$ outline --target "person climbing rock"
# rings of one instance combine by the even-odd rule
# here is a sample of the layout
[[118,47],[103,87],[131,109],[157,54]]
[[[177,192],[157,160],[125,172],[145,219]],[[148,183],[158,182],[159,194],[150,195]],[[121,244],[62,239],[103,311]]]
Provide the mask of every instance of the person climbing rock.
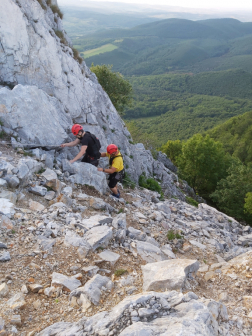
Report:
[[72,147],[81,144],[81,149],[74,159],[70,160],[70,163],[73,163],[78,160],[83,156],[83,159],[80,161],[83,162],[89,163],[97,167],[99,162],[100,157],[101,155],[99,151],[101,147],[99,139],[96,136],[89,132],[84,130],[82,126],[78,124],[74,124],[72,127],[72,133],[76,136],[76,140],[73,141],[69,143],[65,143],[60,146],[63,147]]
[[109,167],[108,169],[98,168],[98,171],[102,171],[109,174],[109,182],[108,186],[112,192],[112,196],[117,197],[115,198],[120,198],[120,192],[117,187],[117,183],[123,179],[124,175],[124,169],[123,158],[118,148],[115,144],[111,144],[107,146],[107,152],[103,152],[101,153],[101,157],[108,157],[109,159]]

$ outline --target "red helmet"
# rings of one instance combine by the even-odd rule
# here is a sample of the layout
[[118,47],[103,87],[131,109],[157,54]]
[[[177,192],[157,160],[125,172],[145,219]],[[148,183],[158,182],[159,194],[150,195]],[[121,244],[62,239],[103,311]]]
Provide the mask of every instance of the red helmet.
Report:
[[83,130],[83,127],[82,126],[78,124],[74,124],[72,127],[72,132],[75,136],[78,135],[79,131]]
[[118,151],[118,147],[114,144],[111,144],[107,146],[107,153],[110,155]]

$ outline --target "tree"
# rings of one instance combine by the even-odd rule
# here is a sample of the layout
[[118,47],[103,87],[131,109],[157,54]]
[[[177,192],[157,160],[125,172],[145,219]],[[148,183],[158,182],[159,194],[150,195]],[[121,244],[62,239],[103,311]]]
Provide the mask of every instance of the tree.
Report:
[[248,192],[246,195],[245,199],[243,200],[245,201],[244,208],[244,212],[252,215],[252,192]]
[[179,163],[177,161],[179,156],[181,155],[182,151],[182,142],[179,140],[174,140],[176,141],[169,140],[166,144],[161,147],[161,151],[163,151],[172,162],[176,165]]
[[244,209],[249,211],[251,208],[251,201],[252,179],[252,166],[246,166],[241,163],[237,158],[228,170],[228,176],[225,178],[219,181],[215,192],[210,195],[211,199],[216,203],[219,209],[238,220],[244,220],[249,223],[252,223],[252,215],[244,213]]
[[208,197],[215,189],[219,180],[227,176],[227,169],[230,164],[230,157],[226,155],[221,143],[213,140],[208,135],[204,137],[200,134],[196,134],[182,145],[182,154],[177,159],[180,176],[188,182],[195,190],[198,193],[204,197]]
[[90,69],[94,72],[97,77],[99,83],[107,94],[111,100],[117,111],[122,115],[125,107],[130,105],[132,101],[132,92],[133,92],[131,84],[126,80],[123,77],[119,72],[112,72],[112,65],[98,65],[94,66],[93,63]]

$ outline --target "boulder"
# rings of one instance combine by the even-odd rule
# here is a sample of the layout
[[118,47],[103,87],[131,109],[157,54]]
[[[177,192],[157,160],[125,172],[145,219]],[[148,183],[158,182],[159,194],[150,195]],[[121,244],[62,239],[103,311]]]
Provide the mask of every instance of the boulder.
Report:
[[2,298],[7,296],[9,292],[9,290],[7,285],[5,282],[1,284],[0,287],[0,297],[2,297]]
[[41,203],[31,200],[29,202],[29,206],[31,210],[39,212],[43,211],[45,208]]
[[[183,335],[213,336],[218,335],[218,330],[221,330],[222,320],[226,321],[227,316],[224,304],[211,300],[199,300],[197,296],[192,291],[184,295],[175,291],[161,293],[155,292],[147,292],[127,297],[108,312],[104,311],[98,313],[90,317],[86,317],[78,322],[70,323],[60,322],[48,327],[38,333],[38,336],[46,336],[51,335],[58,336],[63,335],[67,336],[74,335],[82,335],[85,329],[89,335],[91,330],[100,336],[116,335],[121,336],[163,336],[167,335],[176,336]],[[83,290],[83,286],[77,294],[80,301]],[[147,304],[150,308],[146,308]]]
[[13,228],[13,224],[9,217],[8,217],[4,215],[2,215],[0,219],[0,227],[1,229],[12,230]]
[[81,162],[81,163],[74,162],[72,165],[74,169],[74,175],[70,176],[71,181],[78,184],[85,185],[93,186],[96,190],[102,194],[105,194],[107,190],[107,183],[106,176],[103,172],[99,172],[96,167],[88,163]]
[[14,192],[7,190],[2,190],[0,193],[0,213],[1,211],[1,200],[2,198],[7,199],[11,202],[11,203],[16,204],[17,200],[17,196]]
[[237,243],[240,245],[245,246],[252,246],[252,234],[247,234],[249,235],[241,236],[240,236]]
[[11,257],[9,252],[8,251],[4,252],[4,253],[0,255],[0,262],[5,262],[11,260]]
[[18,174],[17,175],[20,181],[21,181],[21,185],[23,186],[27,185],[32,174],[39,172],[43,167],[43,163],[39,162],[38,161],[31,158],[25,159],[26,158],[21,158],[23,159],[20,159],[17,166],[18,170]]
[[144,260],[148,263],[153,263],[167,259],[168,258],[164,256],[160,249],[156,246],[147,242],[137,241],[137,251],[138,253],[141,257]]
[[32,284],[28,285],[28,287],[31,292],[35,293],[39,292],[39,290],[43,289],[43,286],[39,284]]
[[173,253],[171,248],[170,245],[167,244],[167,245],[162,246],[161,249],[162,253],[166,256],[167,256],[168,259],[175,259],[176,257],[174,253]]
[[0,188],[6,188],[7,186],[7,181],[1,178],[0,179]]
[[30,192],[36,195],[41,196],[45,196],[47,192],[47,189],[44,187],[40,186],[37,186],[29,188],[29,192]]
[[0,243],[0,249],[7,249],[8,248],[7,245],[1,242]]
[[101,291],[102,287],[109,289],[111,289],[113,285],[112,281],[107,277],[96,274],[93,278],[86,282],[85,286],[77,289],[71,292],[70,297],[70,298],[73,296],[80,297],[81,294],[85,294],[87,297],[93,304],[98,305],[100,301],[100,297],[102,293]]
[[90,277],[92,277],[97,274],[98,270],[99,272],[99,267],[97,266],[87,266],[89,267],[84,267],[83,266],[82,271],[85,273]]
[[111,239],[112,239],[113,233],[112,228],[109,227],[104,225],[105,226],[100,226],[94,227],[87,232],[84,236],[84,237],[93,250],[97,249],[99,246],[106,247]]
[[7,175],[3,178],[7,181],[8,185],[8,187],[12,188],[16,188],[18,187],[20,182],[17,176],[11,175]]
[[25,304],[26,306],[25,298],[24,294],[20,292],[20,293],[15,294],[8,302],[7,300],[7,304],[11,309],[15,310],[13,309],[20,309],[24,308]]
[[166,214],[166,218],[168,218],[169,219],[171,215],[171,213],[170,206],[168,202],[160,202],[156,204],[156,206],[159,212],[160,211],[161,211],[165,213]]
[[117,262],[120,257],[120,255],[111,251],[107,250],[106,250],[102,251],[102,252],[98,254],[101,259],[108,262],[109,262],[113,267],[116,262]]
[[13,315],[10,321],[10,323],[19,327],[21,327],[22,324],[21,317],[20,315]]
[[86,238],[84,238],[75,233],[71,231],[66,231],[66,233],[64,241],[64,245],[69,246],[82,247],[87,251],[91,250],[91,246],[90,245],[87,241]]
[[102,215],[94,215],[96,216],[91,216],[91,217],[87,219],[83,219],[82,222],[82,223],[87,230],[88,230],[96,226],[98,226],[106,224],[110,224],[111,223],[113,219],[110,217]]
[[69,277],[63,274],[55,272],[53,272],[52,277],[52,286],[57,287],[61,286],[63,290],[70,292],[77,288],[81,286],[81,282],[77,279],[74,277]]
[[127,232],[127,236],[132,239],[134,240],[145,241],[147,237],[146,238],[146,233],[143,232],[132,227],[128,227]]
[[114,235],[115,239],[118,243],[123,243],[125,239],[126,235],[126,228],[127,226],[126,215],[125,213],[121,213],[114,218],[112,222],[112,225],[115,229]]
[[195,260],[183,259],[178,259],[174,260],[170,260],[162,261],[154,263],[150,263],[143,266],[141,266],[143,274],[143,291],[153,290],[160,291],[177,289],[181,289],[184,285],[185,281],[187,277],[190,273],[196,273],[199,268],[199,262]]
[[52,188],[58,195],[61,192],[62,186],[61,182],[57,179],[57,174],[52,170],[48,168],[40,175],[45,178],[46,182],[45,184],[46,186]]
[[198,242],[194,240],[189,240],[190,243],[195,246],[203,250],[207,249],[206,248],[206,246],[205,245]]

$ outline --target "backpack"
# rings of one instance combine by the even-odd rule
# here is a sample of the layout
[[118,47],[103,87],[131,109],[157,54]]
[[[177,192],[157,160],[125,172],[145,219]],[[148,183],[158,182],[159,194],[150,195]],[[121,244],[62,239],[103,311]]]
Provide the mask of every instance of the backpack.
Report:
[[101,145],[99,139],[93,134],[87,131],[84,133],[88,133],[89,134],[93,141],[93,145],[90,146],[95,159],[100,159],[101,153],[99,152],[101,147]]

